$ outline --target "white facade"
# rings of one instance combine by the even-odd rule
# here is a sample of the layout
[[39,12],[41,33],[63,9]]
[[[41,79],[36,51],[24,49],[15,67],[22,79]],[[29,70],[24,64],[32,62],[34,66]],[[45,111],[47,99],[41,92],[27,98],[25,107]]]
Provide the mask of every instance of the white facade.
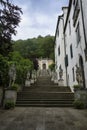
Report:
[[41,59],[43,58],[39,59],[38,60],[39,70],[43,70],[44,69],[48,70],[49,68],[49,64],[50,66],[53,62],[53,60],[45,58]]
[[[85,37],[87,29],[87,25],[86,22],[87,16],[86,11],[87,13],[87,7],[84,5],[87,5],[87,1],[85,0],[70,0],[69,3],[68,11],[67,13],[67,17],[64,17],[64,27],[62,32],[60,33],[64,32],[64,39],[65,49],[62,45],[61,52],[59,52],[63,54],[63,50],[65,51],[65,55],[62,55],[63,57],[59,59],[59,57],[57,53],[57,46],[59,46],[61,40],[63,44],[62,38],[61,38],[57,40],[58,35],[56,32],[56,37],[55,44],[56,48],[55,49],[55,59],[57,67],[56,71],[57,70],[58,72],[58,68],[61,63],[62,63],[63,68],[66,70],[66,74],[64,78],[66,78],[63,80],[66,80],[66,84],[71,87],[72,91],[73,89],[73,85],[75,85],[77,84],[76,77],[76,65],[80,66],[82,70],[82,72],[84,83],[84,85],[87,89],[87,58],[85,54],[86,47],[87,41]],[[65,62],[64,64],[63,60],[66,56],[68,61],[66,66],[65,67]],[[57,28],[60,28],[62,26],[60,25],[59,25],[60,27],[57,26]],[[62,15],[66,16],[64,14]],[[84,31],[85,28],[85,33]],[[64,9],[63,12],[64,13]]]
[[65,48],[64,50],[65,47],[64,42],[64,38],[63,29],[64,23],[63,19],[65,18],[64,15],[62,15],[58,17],[57,30],[56,30],[55,45],[55,58],[56,68],[55,68],[57,73],[58,79],[58,81],[60,77],[59,76],[60,67],[63,71],[63,77],[62,77],[64,81],[64,85],[66,86],[66,71],[64,59],[65,55]]

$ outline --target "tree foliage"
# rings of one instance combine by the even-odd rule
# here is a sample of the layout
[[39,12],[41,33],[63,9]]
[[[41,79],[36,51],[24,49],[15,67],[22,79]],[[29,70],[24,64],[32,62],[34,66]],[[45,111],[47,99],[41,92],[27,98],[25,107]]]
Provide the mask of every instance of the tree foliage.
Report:
[[22,13],[21,8],[20,8],[17,6],[13,4],[8,0],[0,0],[0,7],[1,5],[0,12],[0,52],[1,54],[6,56],[11,50],[12,48],[12,43],[11,41],[12,35],[16,35],[17,31],[16,32],[16,27],[17,27],[21,19],[20,14]]
[[4,86],[4,87],[8,86],[8,71],[9,67],[7,58],[3,57],[4,56],[0,55],[0,86]]
[[25,40],[21,40],[15,41],[13,45],[14,51],[16,51],[20,52],[23,57],[28,58],[32,58],[30,59],[35,58],[42,58],[40,57],[45,58],[49,58],[54,59],[54,37],[53,36],[49,36],[49,35],[45,37],[38,36],[38,38],[29,39]]
[[55,70],[55,63],[51,63],[53,64],[49,65],[49,68],[51,71]]
[[11,52],[9,55],[9,66],[12,66],[10,65],[15,64],[16,68],[16,83],[24,85],[27,74],[28,71],[32,71],[33,69],[33,62],[32,62],[28,59],[23,58],[20,54],[19,52]]

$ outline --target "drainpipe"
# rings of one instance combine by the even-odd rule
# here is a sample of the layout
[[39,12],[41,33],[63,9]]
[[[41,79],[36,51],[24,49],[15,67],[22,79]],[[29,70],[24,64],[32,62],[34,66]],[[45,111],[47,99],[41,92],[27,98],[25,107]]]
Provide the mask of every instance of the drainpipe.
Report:
[[[64,47],[65,57],[66,55],[66,44],[65,37],[65,33],[63,31],[64,40]],[[67,72],[67,66],[65,66],[66,72],[66,84],[68,87],[68,83]],[[63,21],[63,29],[64,31],[64,18],[62,17],[59,18]]]

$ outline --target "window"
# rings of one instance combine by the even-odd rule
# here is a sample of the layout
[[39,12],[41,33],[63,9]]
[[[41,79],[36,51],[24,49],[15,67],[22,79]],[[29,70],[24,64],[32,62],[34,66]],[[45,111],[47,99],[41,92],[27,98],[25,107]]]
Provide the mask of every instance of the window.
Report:
[[69,35],[71,35],[71,24],[69,20]]
[[58,48],[58,55],[60,55],[60,45]]
[[68,67],[68,55],[66,55],[65,60],[65,66]]
[[78,23],[76,31],[77,43],[78,45],[80,41],[80,28],[79,23]]
[[74,83],[75,79],[75,75],[74,66],[72,69],[73,81]]
[[75,27],[79,14],[80,10],[79,0],[74,0],[73,5],[74,9],[73,16],[73,26]]
[[74,8],[76,5],[77,3],[78,5],[78,0],[74,0],[73,3]]
[[68,86],[70,86],[69,83],[69,74],[67,75],[68,81]]
[[59,37],[59,29],[57,29],[57,33]]
[[71,58],[73,58],[73,52],[72,43],[70,46],[70,50]]
[[74,0],[73,3],[74,7],[75,5],[76,0]]

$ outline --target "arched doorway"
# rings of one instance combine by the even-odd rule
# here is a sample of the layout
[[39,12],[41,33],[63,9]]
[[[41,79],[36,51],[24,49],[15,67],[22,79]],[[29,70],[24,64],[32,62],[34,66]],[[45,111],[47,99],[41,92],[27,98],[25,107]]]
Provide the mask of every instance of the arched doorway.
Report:
[[43,69],[47,70],[46,69],[46,64],[44,62],[43,67]]
[[82,76],[83,80],[83,86],[85,89],[85,79],[84,68],[83,59],[81,55],[79,57],[79,65],[81,69]]

